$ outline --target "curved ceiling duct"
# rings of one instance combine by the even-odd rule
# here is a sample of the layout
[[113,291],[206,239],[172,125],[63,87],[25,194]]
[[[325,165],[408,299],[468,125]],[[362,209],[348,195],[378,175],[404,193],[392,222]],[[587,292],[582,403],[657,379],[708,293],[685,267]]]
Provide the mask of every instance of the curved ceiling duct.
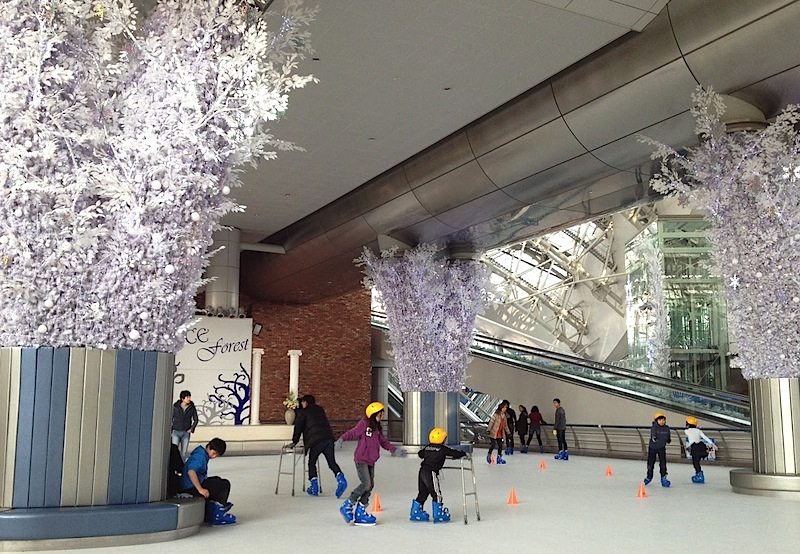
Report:
[[769,116],[800,95],[800,50],[785,46],[794,44],[800,6],[797,1],[744,0],[735,2],[706,2],[702,0],[674,1],[641,32],[627,35],[368,182],[316,212],[268,238],[267,242],[283,244],[288,253],[281,257],[247,254],[244,259],[243,288],[251,297],[308,303],[358,287],[362,275],[351,263],[363,246],[376,247],[378,235],[389,235],[407,243],[467,241],[486,249],[582,221],[646,199],[651,147],[638,142],[639,133],[675,146],[694,143],[693,121],[689,113],[690,97],[699,82],[754,103]]

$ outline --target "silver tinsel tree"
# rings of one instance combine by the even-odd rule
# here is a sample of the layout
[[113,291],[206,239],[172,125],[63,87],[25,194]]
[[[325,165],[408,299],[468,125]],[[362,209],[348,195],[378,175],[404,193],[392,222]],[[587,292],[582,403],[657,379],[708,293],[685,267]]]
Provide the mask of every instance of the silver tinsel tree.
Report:
[[670,344],[669,314],[664,291],[664,273],[663,253],[652,243],[652,239],[644,239],[640,246],[646,271],[649,296],[647,309],[648,327],[647,354],[650,373],[669,378]]
[[159,0],[139,26],[137,9],[131,0],[0,0],[0,344],[12,346],[86,346],[175,351],[194,314],[194,298],[207,262],[211,234],[224,213],[241,208],[227,197],[238,184],[237,166],[275,157],[275,151],[294,147],[273,137],[265,125],[287,109],[288,93],[312,81],[312,77],[294,75],[299,61],[309,52],[307,26],[314,14],[294,0],[287,0],[283,16],[266,15],[243,0]]
[[724,109],[722,99],[711,90],[699,90],[693,97],[697,132],[701,139],[701,145],[682,154],[650,140],[658,149],[653,158],[662,158],[661,174],[651,180],[652,187],[661,192],[676,194],[706,211],[712,224],[709,235],[715,264],[726,285],[729,327],[738,344],[742,373],[747,378],[800,377],[800,187],[800,141],[797,131],[800,113],[797,106],[789,106],[764,130],[727,133],[721,119]]
[[423,244],[398,256],[395,251],[383,251],[379,257],[366,249],[356,263],[363,265],[366,274],[365,287],[377,289],[386,311],[390,336],[402,391],[457,392],[464,382],[469,350],[474,331],[476,317],[486,302],[490,271],[481,263],[474,261],[453,261],[436,258],[437,247]]

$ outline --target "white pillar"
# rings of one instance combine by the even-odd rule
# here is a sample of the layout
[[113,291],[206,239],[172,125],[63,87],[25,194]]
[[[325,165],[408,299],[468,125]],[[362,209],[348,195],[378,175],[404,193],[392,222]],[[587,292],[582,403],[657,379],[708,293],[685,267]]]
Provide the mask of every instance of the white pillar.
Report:
[[288,355],[290,359],[289,392],[292,393],[297,397],[299,393],[299,359],[302,354],[302,350],[289,350]]
[[256,425],[260,424],[260,397],[261,375],[261,366],[264,350],[259,348],[252,349],[251,382],[250,418],[249,425]]

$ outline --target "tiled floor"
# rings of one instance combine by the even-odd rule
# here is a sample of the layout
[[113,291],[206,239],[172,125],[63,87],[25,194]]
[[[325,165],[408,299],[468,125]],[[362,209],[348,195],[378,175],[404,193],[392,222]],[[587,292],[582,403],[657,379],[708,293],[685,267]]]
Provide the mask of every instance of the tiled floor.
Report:
[[[590,553],[621,552],[694,553],[704,539],[711,553],[745,552],[800,553],[800,501],[733,494],[728,483],[728,468],[710,465],[705,466],[706,484],[701,486],[690,483],[691,465],[672,463],[669,469],[673,487],[664,490],[657,482],[649,484],[645,500],[635,495],[645,469],[645,462],[573,456],[568,462],[555,461],[551,455],[515,454],[506,466],[487,466],[484,456],[475,459],[482,521],[471,512],[468,526],[462,523],[461,486],[459,471],[444,471],[443,491],[454,520],[450,524],[412,523],[408,521],[409,504],[416,493],[418,459],[383,457],[376,466],[376,487],[383,509],[374,528],[346,526],[337,509],[341,502],[331,495],[332,474],[323,467],[324,496],[315,498],[305,495],[274,494],[278,456],[222,458],[211,462],[212,473],[228,477],[233,483],[232,499],[239,524],[230,527],[204,528],[196,535],[177,542],[109,549],[96,549],[91,552],[158,552],[219,553],[231,552],[340,553],[501,552]],[[339,462],[354,486],[355,475],[351,446],[337,453]],[[511,507],[506,503],[511,487],[515,488],[519,504]],[[609,479],[604,474],[609,463],[615,474]],[[546,460],[546,470],[540,470],[540,460]]]

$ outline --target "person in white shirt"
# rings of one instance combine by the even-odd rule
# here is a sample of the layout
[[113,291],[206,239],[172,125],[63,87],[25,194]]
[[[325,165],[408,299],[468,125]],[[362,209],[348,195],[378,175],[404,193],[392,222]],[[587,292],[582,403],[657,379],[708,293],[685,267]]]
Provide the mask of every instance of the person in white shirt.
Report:
[[697,418],[693,416],[689,416],[686,420],[686,424],[685,435],[689,444],[688,449],[691,456],[693,465],[695,470],[695,474],[691,479],[694,484],[704,484],[704,475],[699,461],[707,457],[709,449],[716,450],[716,446],[710,438],[697,428],[698,422]]

